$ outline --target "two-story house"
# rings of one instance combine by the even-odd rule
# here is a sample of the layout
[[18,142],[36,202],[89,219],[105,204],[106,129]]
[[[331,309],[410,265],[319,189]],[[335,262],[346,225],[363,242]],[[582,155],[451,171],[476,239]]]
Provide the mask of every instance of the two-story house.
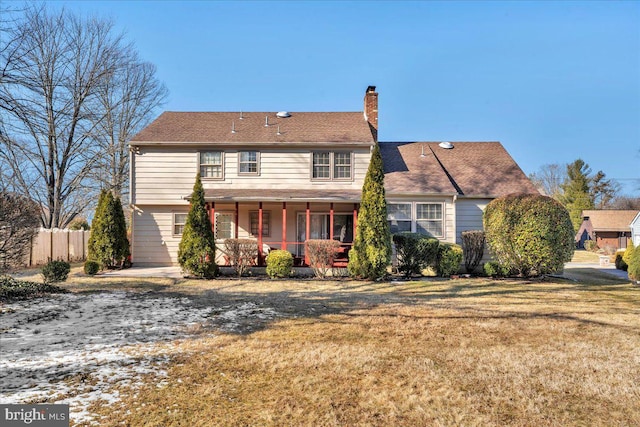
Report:
[[[304,261],[304,242],[308,239],[337,239],[347,248],[353,242],[362,187],[373,147],[377,142],[378,116],[378,95],[373,85],[365,93],[364,112],[165,112],[131,140],[132,257],[136,265],[175,264],[182,231],[189,208],[189,200],[196,174],[201,174],[208,211],[219,248],[225,238],[244,237],[255,238],[261,251],[276,248],[291,251],[299,261]],[[388,217],[392,232],[411,231],[430,234],[444,241],[459,242],[461,231],[482,228],[482,210],[493,198],[516,192],[538,192],[499,142],[380,142],[385,170],[385,188],[388,204]],[[221,255],[217,262],[225,263]]]

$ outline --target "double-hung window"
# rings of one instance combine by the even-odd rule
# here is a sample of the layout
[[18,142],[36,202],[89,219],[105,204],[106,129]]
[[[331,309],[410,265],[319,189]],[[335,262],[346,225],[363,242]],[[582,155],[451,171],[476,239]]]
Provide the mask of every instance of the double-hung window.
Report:
[[351,180],[353,176],[353,156],[351,152],[316,151],[312,153],[312,180]]
[[416,203],[416,232],[422,234],[428,234],[437,237],[444,237],[443,216],[443,207],[441,203]]
[[[259,233],[259,211],[250,211],[250,234],[257,237]],[[262,237],[270,237],[270,211],[263,211],[262,216]]]
[[218,179],[223,179],[223,151],[207,151],[205,152],[200,152],[200,157],[199,161],[200,165],[200,172],[201,178]]
[[445,238],[443,203],[433,203],[410,202],[406,203],[387,203],[387,218],[390,228],[391,233],[408,232],[413,232],[428,235],[439,238]]
[[389,224],[391,233],[393,234],[401,232],[411,232],[412,218],[411,212],[412,208],[412,203],[389,203],[387,206],[387,217]]
[[174,235],[178,236],[183,234],[184,228],[186,223],[187,213],[175,213],[174,211],[173,216],[173,235]]
[[259,175],[259,158],[260,160],[259,152],[255,151],[239,151],[239,174],[250,175]]

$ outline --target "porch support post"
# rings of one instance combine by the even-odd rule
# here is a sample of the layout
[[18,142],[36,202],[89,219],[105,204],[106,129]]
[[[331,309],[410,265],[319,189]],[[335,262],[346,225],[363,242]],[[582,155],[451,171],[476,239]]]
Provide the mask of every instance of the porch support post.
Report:
[[[311,203],[307,202],[306,207],[306,224],[305,237],[305,241],[309,240],[310,234],[310,204]],[[309,266],[309,259],[306,248],[306,244],[304,248],[305,258],[305,264]]]
[[282,205],[282,244],[281,248],[282,250],[286,250],[286,221],[287,217],[286,212],[286,202],[283,202]]
[[209,210],[210,218],[211,228],[215,235],[215,202],[211,202],[210,205],[210,212]]
[[332,240],[334,239],[334,202],[330,203],[330,222],[329,239]]
[[356,231],[357,225],[358,204],[356,203],[354,203],[353,216],[353,238],[355,242]]
[[263,256],[263,250],[262,246],[263,242],[263,206],[262,202],[259,202],[258,213],[258,266],[262,266]]
[[235,213],[234,217],[235,233],[235,238],[239,238],[238,233],[239,235],[239,223],[238,225],[239,219],[239,203],[237,202],[235,202]]

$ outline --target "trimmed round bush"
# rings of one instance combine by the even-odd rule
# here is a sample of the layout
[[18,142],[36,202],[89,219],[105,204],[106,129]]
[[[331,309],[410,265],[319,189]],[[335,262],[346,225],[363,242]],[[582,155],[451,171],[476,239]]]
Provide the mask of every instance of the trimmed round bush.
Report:
[[70,271],[70,263],[63,261],[56,260],[48,262],[42,269],[42,274],[44,278],[44,283],[53,283],[66,281],[67,278]]
[[634,246],[633,241],[629,241],[629,243],[626,249],[625,250],[622,258],[625,264],[629,265],[631,261],[631,259],[635,251],[635,247]]
[[92,275],[92,276],[96,274],[99,270],[100,266],[98,262],[89,260],[84,263],[84,270],[85,274]]
[[495,261],[491,261],[483,264],[483,270],[485,274],[490,277],[505,277],[509,275],[509,269]]
[[458,272],[463,259],[463,252],[462,247],[456,244],[444,243],[439,244],[436,268],[437,272],[440,277],[448,277]]
[[271,278],[281,278],[288,277],[292,274],[293,260],[293,255],[289,252],[285,250],[271,250],[266,259],[266,273]]
[[396,248],[396,254],[398,262],[398,269],[405,277],[409,278],[415,274],[419,274],[426,267],[435,265],[438,249],[439,241],[432,237],[417,233],[403,232],[392,235],[393,241]]
[[496,261],[509,269],[513,273],[526,277],[553,273],[563,269],[564,263],[571,260],[575,246],[573,226],[568,211],[557,201],[549,197],[536,194],[511,194],[494,200],[488,204],[484,212],[483,221],[488,245]]
[[623,259],[623,254],[625,253],[620,251],[615,254],[615,265],[616,269],[624,271],[627,271],[628,267],[628,265]]

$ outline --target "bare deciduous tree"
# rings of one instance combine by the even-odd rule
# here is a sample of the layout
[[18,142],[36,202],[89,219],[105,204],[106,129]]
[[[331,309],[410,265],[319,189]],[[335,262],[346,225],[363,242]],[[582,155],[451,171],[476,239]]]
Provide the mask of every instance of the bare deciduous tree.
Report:
[[553,198],[559,200],[563,192],[562,185],[567,178],[566,165],[554,164],[547,164],[540,167],[539,171],[533,173],[529,176],[533,183],[543,194]]
[[166,91],[155,79],[153,66],[140,61],[131,46],[123,44],[122,35],[114,34],[112,22],[94,18],[80,18],[65,11],[51,13],[43,6],[27,8],[23,18],[6,31],[9,36],[0,41],[0,64],[5,65],[0,84],[0,150],[1,182],[9,182],[13,190],[28,196],[40,204],[42,225],[47,228],[64,227],[96,200],[98,188],[105,186],[120,189],[124,187],[128,176],[128,159],[126,147],[129,138],[148,120],[151,113],[164,99]]

